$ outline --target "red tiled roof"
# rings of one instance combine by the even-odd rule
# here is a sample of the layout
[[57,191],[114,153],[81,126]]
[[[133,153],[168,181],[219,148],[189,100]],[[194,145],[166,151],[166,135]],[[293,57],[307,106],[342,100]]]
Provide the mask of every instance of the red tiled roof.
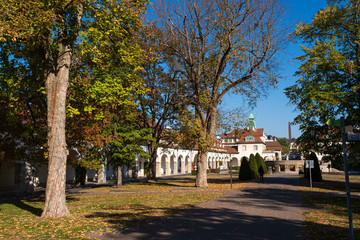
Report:
[[222,134],[221,136],[222,140],[224,138],[233,138],[237,137],[238,138],[245,137],[249,135],[256,137],[257,136],[259,137],[264,135],[264,129],[262,128],[258,128],[254,131],[253,129],[246,129],[234,130],[231,132],[227,134]]
[[232,154],[238,154],[239,152],[233,147],[225,146],[225,148],[227,151],[227,153]]
[[280,143],[276,141],[267,141],[265,142],[266,146],[266,150],[276,150],[281,151],[282,149],[282,147]]

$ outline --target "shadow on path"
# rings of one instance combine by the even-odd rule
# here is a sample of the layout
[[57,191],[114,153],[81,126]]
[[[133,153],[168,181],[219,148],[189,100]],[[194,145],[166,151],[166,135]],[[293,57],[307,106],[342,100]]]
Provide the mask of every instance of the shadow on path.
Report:
[[98,236],[91,236],[100,239],[136,239],[140,240],[151,239],[207,239],[279,239],[283,240],[294,239],[302,239],[303,233],[303,209],[301,205],[301,193],[299,187],[299,180],[297,175],[272,175],[267,177],[264,184],[259,183],[255,183],[244,189],[239,191],[234,191],[222,197],[201,204],[196,207],[183,212],[150,224],[146,224],[138,229],[131,229],[120,230],[115,233]]

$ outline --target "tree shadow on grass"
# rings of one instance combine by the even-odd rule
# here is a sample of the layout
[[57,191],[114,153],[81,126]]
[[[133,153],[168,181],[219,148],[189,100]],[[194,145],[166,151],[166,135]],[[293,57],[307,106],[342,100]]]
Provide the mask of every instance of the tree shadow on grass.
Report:
[[[309,221],[305,221],[304,223],[305,227],[304,239],[309,240],[346,240],[350,239],[350,232],[348,226],[344,227],[334,226],[326,224],[314,223]],[[355,239],[360,239],[360,229],[359,229],[354,228],[354,235]]]
[[[44,196],[39,198],[36,198],[24,200],[14,200],[5,202],[1,202],[5,204],[10,204],[15,206],[21,209],[31,213],[37,216],[41,216],[41,215],[43,211],[43,207],[36,207],[28,203],[34,203],[32,204],[36,205],[36,203],[43,203],[45,200]],[[69,196],[71,197],[66,197],[66,201],[69,202],[75,201],[79,201],[79,199],[75,197]]]
[[3,203],[11,204],[21,209],[29,212],[37,216],[41,216],[41,214],[43,210],[43,208],[35,207],[29,204],[27,204],[25,200],[15,200],[13,201],[5,202]]

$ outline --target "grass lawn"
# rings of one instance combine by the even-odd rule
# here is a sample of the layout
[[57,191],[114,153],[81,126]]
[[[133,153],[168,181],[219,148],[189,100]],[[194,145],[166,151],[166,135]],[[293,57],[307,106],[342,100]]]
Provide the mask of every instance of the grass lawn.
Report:
[[[92,189],[91,191],[96,192],[109,193],[104,195],[69,196],[67,199],[68,207],[71,213],[70,217],[56,219],[52,218],[41,218],[40,215],[43,209],[44,203],[44,199],[19,200],[4,203],[0,203],[0,239],[85,239],[85,233],[93,231],[99,231],[109,232],[122,229],[128,227],[138,227],[142,225],[195,206],[201,203],[215,198],[225,194],[222,190],[230,188],[228,175],[209,174],[209,189],[213,191],[205,191],[191,192],[182,190],[194,188],[194,177],[187,177],[162,180],[158,182],[127,184],[122,188],[126,190],[139,191],[139,194],[113,194],[109,192],[114,188],[108,188]],[[240,183],[235,177],[233,188],[245,187],[246,183]],[[175,189],[177,193],[172,193]]]
[[[304,238],[307,240],[318,239],[322,240],[337,239],[349,239],[349,229],[347,203],[346,196],[340,197],[326,194],[322,195],[307,193],[303,198],[303,204],[311,209],[305,213],[305,234]],[[345,181],[344,175],[335,175],[323,174],[323,181],[319,183],[313,183],[313,192],[346,192]],[[360,239],[360,198],[356,197],[352,197],[351,201],[352,207],[353,223],[355,239]],[[350,176],[350,182],[351,192],[355,194],[360,192],[360,176]],[[302,179],[302,190],[310,191],[309,182],[306,180]]]

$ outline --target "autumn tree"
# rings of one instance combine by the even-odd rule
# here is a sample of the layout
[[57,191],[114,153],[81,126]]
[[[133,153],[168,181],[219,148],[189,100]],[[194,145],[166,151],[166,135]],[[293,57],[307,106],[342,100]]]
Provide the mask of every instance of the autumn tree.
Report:
[[198,145],[199,156],[196,181],[196,187],[202,187],[207,186],[207,153],[215,137],[217,117],[217,108],[224,95],[228,93],[242,94],[251,103],[255,102],[265,89],[274,86],[277,82],[278,76],[274,70],[276,63],[275,56],[285,39],[285,33],[282,18],[284,14],[282,6],[277,0],[242,0],[234,1],[226,0],[222,1],[189,0],[185,1],[158,1],[153,5],[159,21],[160,28],[164,31],[165,39],[161,44],[165,48],[168,55],[178,63],[178,69],[182,79],[181,83],[186,90],[184,98],[188,101],[193,113],[194,123],[199,124],[203,140],[211,141],[207,144]]
[[[150,142],[149,149],[150,160],[149,163],[149,179],[156,179],[156,166],[157,150],[161,140],[164,140],[165,128],[171,125],[173,121],[175,121],[184,104],[178,82],[179,80],[179,73],[173,65],[174,63],[165,57],[164,50],[159,43],[164,37],[164,33],[154,24],[149,24],[142,32],[142,40],[141,45],[144,51],[144,60],[142,65],[143,69],[140,75],[148,92],[138,95],[139,112],[139,116],[141,120],[141,126],[144,128],[152,128],[152,133],[151,134],[154,140]],[[164,67],[167,62],[166,69]]]
[[[136,81],[132,76],[131,72],[136,72],[136,61],[133,61],[133,56],[138,54],[136,45],[128,44],[134,34],[134,29],[138,28],[140,24],[139,17],[144,7],[145,1],[126,1],[56,0],[52,1],[32,0],[26,1],[14,0],[10,1],[0,0],[0,31],[1,54],[8,58],[8,66],[1,68],[2,73],[8,73],[9,66],[19,72],[13,77],[4,76],[1,80],[9,84],[14,81],[15,88],[29,78],[32,85],[24,86],[34,92],[38,91],[44,94],[44,100],[46,106],[48,173],[44,211],[41,216],[48,217],[60,217],[70,215],[66,205],[65,190],[65,182],[67,151],[68,151],[65,134],[66,104],[67,92],[70,80],[70,71],[73,59],[77,59],[80,64],[91,63],[85,68],[89,75],[91,84],[95,86],[92,96],[97,102],[117,98],[111,94],[118,89],[132,88],[131,84]],[[125,76],[125,83],[123,87],[121,76]],[[89,61],[78,59],[85,56]],[[118,72],[112,71],[115,67],[119,67]],[[87,106],[86,111],[90,111],[94,109]],[[117,57],[107,62],[113,56]],[[97,117],[102,118],[101,114]]]
[[[360,1],[356,0],[352,1],[334,0],[328,2],[327,7],[318,11],[310,23],[300,23],[292,34],[304,43],[301,50],[305,53],[297,58],[302,63],[295,75],[299,78],[294,86],[287,88],[285,92],[292,103],[296,106],[299,113],[294,122],[299,125],[303,135],[297,140],[309,151],[315,151],[328,155],[334,163],[341,155],[341,146],[337,143],[341,142],[341,133],[338,128],[330,127],[325,124],[328,120],[344,116],[347,125],[359,126],[360,118],[360,90],[359,86],[360,72],[360,54],[359,39]],[[353,147],[349,145],[349,150]]]

